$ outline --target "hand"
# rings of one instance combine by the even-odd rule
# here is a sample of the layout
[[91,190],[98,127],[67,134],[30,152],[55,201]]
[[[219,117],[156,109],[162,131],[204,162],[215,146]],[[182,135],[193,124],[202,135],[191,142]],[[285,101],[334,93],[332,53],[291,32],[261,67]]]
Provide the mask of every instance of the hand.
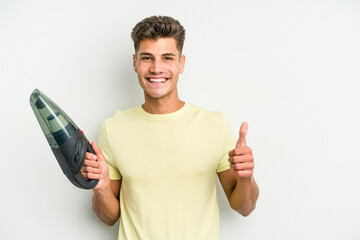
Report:
[[95,153],[95,155],[91,153],[87,152],[85,155],[84,165],[81,169],[81,171],[85,179],[97,179],[99,180],[98,184],[94,187],[94,191],[95,190],[103,189],[110,185],[109,171],[107,163],[104,156],[103,155],[100,148],[97,146],[95,142],[92,142],[91,145]]
[[252,149],[247,146],[246,145],[246,136],[248,128],[248,126],[247,122],[243,122],[240,128],[238,141],[237,141],[235,149],[229,152],[229,158],[230,166],[238,176],[245,178],[249,178],[253,175],[254,163],[254,158],[252,154]]

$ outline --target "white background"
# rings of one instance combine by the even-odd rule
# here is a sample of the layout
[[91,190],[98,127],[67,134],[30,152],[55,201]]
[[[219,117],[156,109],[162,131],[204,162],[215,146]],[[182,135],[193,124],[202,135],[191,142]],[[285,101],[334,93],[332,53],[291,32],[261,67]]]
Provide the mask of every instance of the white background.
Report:
[[143,94],[132,67],[133,44],[130,37],[131,30],[138,21],[152,15],[169,15],[179,20],[187,30],[184,51],[186,58],[186,69],[179,82],[180,99],[209,109],[224,112],[229,119],[236,135],[243,120],[249,122],[247,143],[253,150],[255,158],[255,177],[260,188],[260,195],[256,210],[246,219],[229,208],[223,192],[219,189],[221,217],[221,239],[273,240],[290,239],[360,239],[360,136],[360,95],[360,2],[356,0],[323,1],[319,0],[306,1],[275,0],[229,1],[119,1],[72,0],[60,1],[39,0],[29,1],[0,0],[0,71],[1,91],[0,144],[1,148],[0,175],[0,239],[116,239],[118,223],[113,227],[104,226],[91,211],[91,192],[75,188],[64,176],[52,153],[29,105],[29,97],[34,88],[39,88],[58,104],[85,132],[89,139],[97,141],[99,128],[104,119],[113,115],[116,110],[132,107],[143,103]]

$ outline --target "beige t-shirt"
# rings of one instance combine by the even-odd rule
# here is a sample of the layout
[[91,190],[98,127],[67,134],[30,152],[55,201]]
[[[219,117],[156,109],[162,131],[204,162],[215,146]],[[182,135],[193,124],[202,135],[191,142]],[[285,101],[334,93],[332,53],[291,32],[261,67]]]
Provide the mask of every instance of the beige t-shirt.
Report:
[[108,163],[111,179],[115,180],[122,179],[120,194],[120,223],[118,239],[165,240],[206,240],[219,239],[219,218],[218,201],[216,191],[216,181],[217,173],[229,169],[228,152],[235,147],[234,137],[228,122],[222,113],[207,111],[194,105],[187,103],[177,112],[166,114],[149,114],[140,106],[124,111],[118,111],[112,118],[106,119],[101,129],[99,140],[99,144]]

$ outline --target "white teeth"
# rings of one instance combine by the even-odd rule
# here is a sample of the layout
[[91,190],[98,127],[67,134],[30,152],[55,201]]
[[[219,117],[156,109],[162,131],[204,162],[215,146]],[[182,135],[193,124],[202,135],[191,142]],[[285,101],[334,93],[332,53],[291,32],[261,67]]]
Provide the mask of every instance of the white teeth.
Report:
[[164,78],[160,78],[156,79],[150,78],[149,81],[152,82],[164,82],[167,80]]

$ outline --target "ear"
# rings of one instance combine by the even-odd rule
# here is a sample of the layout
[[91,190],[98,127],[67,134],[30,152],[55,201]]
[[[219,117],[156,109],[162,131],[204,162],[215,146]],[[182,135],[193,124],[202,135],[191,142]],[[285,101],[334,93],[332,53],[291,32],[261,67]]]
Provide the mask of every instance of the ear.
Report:
[[137,60],[136,55],[137,54],[133,54],[133,67],[135,72],[137,73],[136,60]]
[[181,55],[180,60],[180,73],[183,73],[185,66],[185,55]]

